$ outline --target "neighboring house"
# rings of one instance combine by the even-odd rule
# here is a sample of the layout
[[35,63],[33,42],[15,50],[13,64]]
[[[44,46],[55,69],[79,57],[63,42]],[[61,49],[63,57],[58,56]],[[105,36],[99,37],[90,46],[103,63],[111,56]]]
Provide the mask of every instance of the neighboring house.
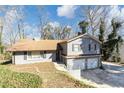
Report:
[[61,62],[65,63],[65,64],[69,70],[72,69],[81,69],[81,70],[85,69],[89,69],[96,68],[101,66],[101,61],[100,46],[101,42],[99,40],[92,36],[88,34],[85,34],[78,36],[68,40],[38,40],[40,41],[33,40],[29,40],[27,39],[21,40],[13,45],[13,46],[7,49],[9,51],[13,53],[12,58],[12,62],[15,64],[26,64],[30,63],[43,62],[54,61]]

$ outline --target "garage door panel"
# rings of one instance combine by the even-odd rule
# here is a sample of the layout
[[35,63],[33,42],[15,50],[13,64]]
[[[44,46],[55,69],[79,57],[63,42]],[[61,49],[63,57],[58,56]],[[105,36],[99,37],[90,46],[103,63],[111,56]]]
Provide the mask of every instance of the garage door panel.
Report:
[[76,69],[83,69],[81,70],[85,69],[85,59],[69,59],[68,62],[68,68],[71,69],[75,70]]
[[98,58],[85,58],[81,59],[68,59],[67,62],[67,66],[69,67],[66,67],[70,70],[76,70],[81,69],[79,70],[90,69],[97,68],[98,66]]
[[87,69],[96,68],[98,65],[98,58],[91,58],[87,59]]

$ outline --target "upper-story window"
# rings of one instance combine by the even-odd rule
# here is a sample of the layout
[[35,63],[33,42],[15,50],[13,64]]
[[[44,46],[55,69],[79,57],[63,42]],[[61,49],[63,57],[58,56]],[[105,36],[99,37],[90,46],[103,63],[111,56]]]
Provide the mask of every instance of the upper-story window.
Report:
[[91,51],[91,44],[89,44],[89,51]]
[[81,49],[80,44],[73,44],[72,47],[72,51],[78,52],[82,50]]
[[94,50],[96,50],[96,44],[94,44]]

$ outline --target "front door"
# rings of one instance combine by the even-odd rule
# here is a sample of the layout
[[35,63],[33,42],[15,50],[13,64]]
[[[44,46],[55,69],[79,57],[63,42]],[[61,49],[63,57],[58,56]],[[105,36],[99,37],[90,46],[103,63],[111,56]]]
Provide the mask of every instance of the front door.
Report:
[[56,61],[61,61],[61,51],[59,50],[57,50],[56,55]]

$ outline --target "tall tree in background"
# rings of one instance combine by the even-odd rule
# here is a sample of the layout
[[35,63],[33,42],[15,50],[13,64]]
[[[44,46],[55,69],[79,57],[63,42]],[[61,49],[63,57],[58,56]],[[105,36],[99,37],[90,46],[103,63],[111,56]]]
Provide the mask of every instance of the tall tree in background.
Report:
[[72,30],[70,26],[62,26],[60,25],[54,28],[53,36],[54,38],[55,39],[59,40],[64,39],[68,39],[72,36],[70,36],[72,32]]
[[101,18],[101,21],[99,31],[99,39],[102,43],[103,45],[104,41],[104,36],[105,28],[105,24],[103,20]]
[[85,34],[87,32],[88,22],[84,21],[80,21],[82,22],[78,22],[80,23],[78,24],[81,30],[81,34]]
[[17,25],[18,25],[17,29],[18,28],[19,39],[23,39],[26,38],[24,27],[25,27],[24,24],[23,18],[19,18],[18,21]]
[[101,19],[105,21],[107,17],[109,12],[111,12],[109,10],[109,6],[95,6],[89,5],[91,6],[83,6],[81,7],[81,11],[79,15],[83,18],[82,19],[86,20],[88,23],[88,32],[93,35],[95,36],[96,35],[94,34],[99,32],[99,27],[101,22],[100,19],[103,18]]
[[64,26],[62,30],[61,37],[61,39],[69,39],[70,37],[70,33],[71,35],[72,30],[70,26]]
[[22,11],[24,11],[23,8],[24,10],[23,6],[9,6],[6,8],[5,6],[6,11],[4,13],[4,18],[5,22],[4,20],[5,28],[4,27],[5,31],[5,32],[4,36],[9,38],[5,38],[3,39],[10,43],[10,45],[14,44],[18,39],[24,39],[26,37],[24,29],[25,25],[24,24],[24,19],[25,13]]
[[[69,38],[72,31],[71,27],[69,26],[60,26],[62,25],[55,26],[53,23],[52,25],[52,21],[50,25],[50,23],[46,24],[43,28],[43,32],[45,33],[41,33],[45,35],[43,36],[44,38],[42,39],[55,39],[59,40],[64,39],[68,39]],[[54,26],[53,27],[53,25],[54,25]]]
[[61,38],[62,30],[62,26],[60,24],[59,26],[55,26],[54,28],[53,35],[54,39],[56,39],[60,40]]
[[55,39],[53,37],[52,30],[53,32],[53,28],[50,24],[46,24],[43,28],[42,32],[41,36],[42,34],[42,39]]
[[105,27],[105,23],[101,18],[101,21],[99,31],[99,40],[102,42],[101,47],[101,54],[103,54],[104,50],[103,43],[104,45],[104,39]]
[[117,54],[116,58],[117,57],[115,61],[119,61],[120,62],[121,61],[120,54],[120,46],[122,45],[123,41],[122,37],[120,36],[119,35],[117,39],[116,50],[116,56]]
[[[48,18],[49,15],[45,8],[46,7],[42,5],[38,5],[37,7],[38,11],[39,25],[38,26],[41,40],[42,39],[46,39],[47,38],[47,34],[51,33],[49,31],[48,33],[49,24],[48,26],[49,20],[49,16]],[[47,29],[43,29],[45,28],[43,27],[47,26]],[[47,33],[46,31],[47,30]],[[51,38],[51,37],[50,36],[50,38]]]
[[121,36],[117,34],[117,33],[119,29],[122,25],[124,23],[116,21],[115,21],[114,17],[111,22],[112,30],[112,32],[108,35],[108,39],[107,40],[104,44],[105,49],[106,47],[105,55],[104,53],[105,60],[106,60],[111,57],[112,59],[113,57],[113,61],[120,61],[119,52],[119,48],[121,44],[123,41]]

